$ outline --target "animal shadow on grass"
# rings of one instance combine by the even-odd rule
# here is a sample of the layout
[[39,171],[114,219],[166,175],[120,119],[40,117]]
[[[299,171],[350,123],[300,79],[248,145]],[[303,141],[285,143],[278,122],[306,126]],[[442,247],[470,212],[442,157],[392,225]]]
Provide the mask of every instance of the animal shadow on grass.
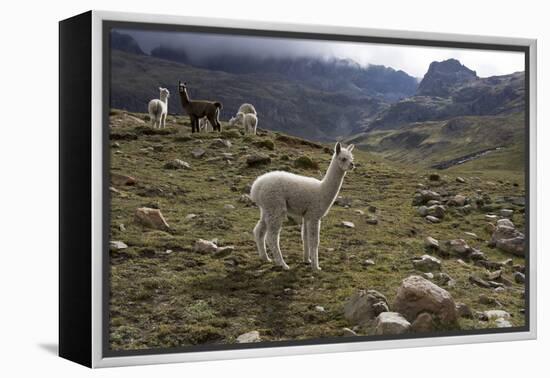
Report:
[[255,318],[261,329],[269,330],[270,336],[274,338],[279,338],[292,333],[294,325],[287,320],[293,315],[289,307],[293,303],[292,287],[296,286],[304,272],[297,269],[285,271],[273,266],[264,268],[264,265],[257,265],[253,267],[240,266],[237,270],[229,271],[224,275],[207,276],[199,277],[194,281],[190,290],[194,291],[207,298],[220,299],[219,303],[223,305],[227,303],[227,299],[234,299],[239,304],[239,308],[217,308],[219,313],[242,317],[251,317]]

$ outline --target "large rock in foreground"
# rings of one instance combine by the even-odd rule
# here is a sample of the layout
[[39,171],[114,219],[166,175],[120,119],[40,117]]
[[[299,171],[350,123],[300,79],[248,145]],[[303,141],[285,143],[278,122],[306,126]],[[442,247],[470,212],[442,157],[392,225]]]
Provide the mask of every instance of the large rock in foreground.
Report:
[[398,312],[404,315],[409,322],[413,322],[421,312],[426,312],[432,314],[435,320],[444,326],[452,326],[456,324],[457,318],[456,305],[451,295],[445,290],[426,279],[419,276],[413,275],[403,280],[397,292],[393,309]]
[[384,295],[375,290],[360,290],[352,296],[344,306],[344,316],[351,324],[362,324],[377,317],[382,312],[389,311],[387,300]]
[[401,334],[406,332],[410,329],[411,325],[401,314],[394,312],[381,312],[376,319],[376,326],[375,333],[378,335],[396,335]]

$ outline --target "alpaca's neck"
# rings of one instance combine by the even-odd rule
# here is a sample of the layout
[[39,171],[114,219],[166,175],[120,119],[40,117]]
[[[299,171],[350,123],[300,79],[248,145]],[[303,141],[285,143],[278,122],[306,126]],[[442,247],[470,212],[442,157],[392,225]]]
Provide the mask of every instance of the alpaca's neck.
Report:
[[163,103],[167,104],[167,96],[163,95],[165,96],[161,95],[160,97],[160,101],[164,102]]
[[186,89],[184,89],[183,92],[180,92],[181,100],[181,102],[184,107],[188,105],[189,105],[190,101],[188,94]]
[[330,164],[324,177],[321,182],[321,196],[320,200],[322,205],[326,207],[327,209],[331,206],[339,192],[343,182],[344,177],[346,172],[339,167],[334,158],[333,158]]

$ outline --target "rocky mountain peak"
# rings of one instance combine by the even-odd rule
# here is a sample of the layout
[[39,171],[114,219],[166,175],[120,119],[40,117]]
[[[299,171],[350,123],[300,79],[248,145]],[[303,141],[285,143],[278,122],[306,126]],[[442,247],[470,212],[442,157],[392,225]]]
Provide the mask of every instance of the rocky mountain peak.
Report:
[[435,61],[431,63],[427,72],[418,87],[416,95],[446,97],[450,95],[451,88],[459,84],[478,79],[476,72],[465,66],[455,59],[450,59],[440,62]]

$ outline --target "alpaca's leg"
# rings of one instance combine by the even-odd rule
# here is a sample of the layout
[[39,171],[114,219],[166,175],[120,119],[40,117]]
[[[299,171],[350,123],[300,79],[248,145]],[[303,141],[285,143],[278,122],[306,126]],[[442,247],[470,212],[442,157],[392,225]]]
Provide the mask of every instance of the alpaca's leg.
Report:
[[283,221],[283,217],[279,215],[272,217],[271,216],[266,218],[267,229],[266,240],[268,246],[272,252],[276,263],[281,266],[284,270],[288,270],[289,268],[287,264],[285,263],[280,249],[279,238],[282,225]]
[[167,127],[166,126],[166,120],[167,114],[165,113],[163,113],[161,117],[162,127],[163,128]]
[[266,235],[267,227],[264,216],[262,214],[259,221],[255,227],[253,231],[259,255],[262,260],[269,262],[271,262],[271,260],[267,254],[266,250],[265,239]]
[[307,221],[303,218],[301,233],[303,245],[303,251],[304,253],[303,258],[305,263],[310,264],[311,262],[310,249],[308,237],[308,232]]
[[321,271],[319,264],[318,253],[319,242],[320,228],[320,220],[315,220],[313,221],[309,221],[307,226],[310,252],[310,254],[312,261],[312,266],[313,270]]

